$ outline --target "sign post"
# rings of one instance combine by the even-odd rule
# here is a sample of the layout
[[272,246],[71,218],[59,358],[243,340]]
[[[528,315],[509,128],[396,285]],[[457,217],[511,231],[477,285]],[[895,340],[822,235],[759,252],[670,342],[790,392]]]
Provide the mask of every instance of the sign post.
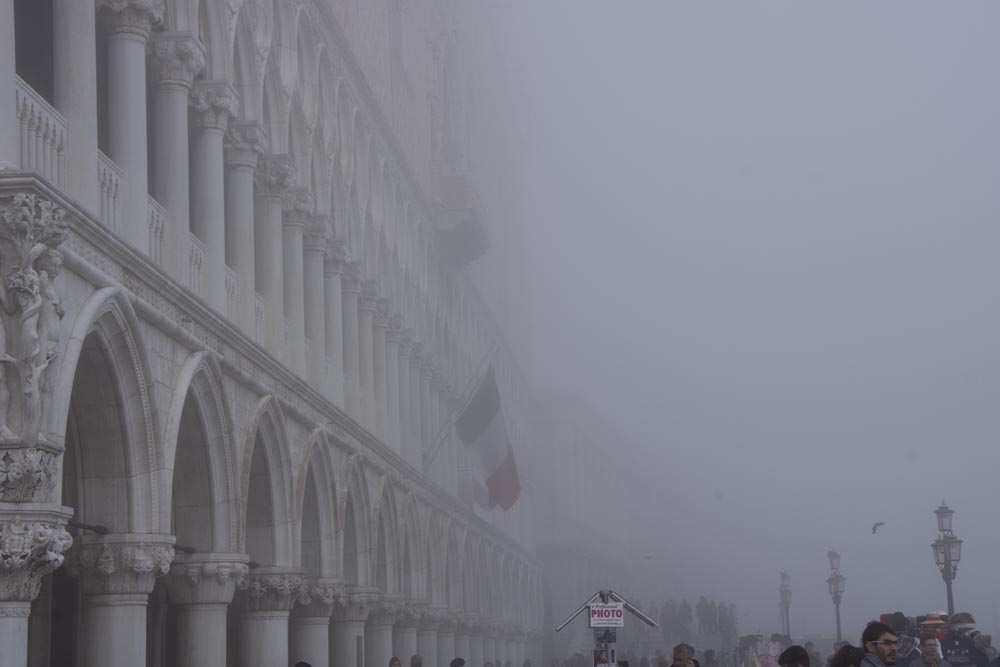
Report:
[[595,637],[594,667],[613,667],[617,665],[614,646],[617,638],[617,628],[624,627],[625,610],[634,615],[650,627],[657,628],[657,623],[621,596],[611,590],[602,590],[594,595],[556,628],[556,632],[560,631],[584,611],[588,611],[589,627],[594,629]]

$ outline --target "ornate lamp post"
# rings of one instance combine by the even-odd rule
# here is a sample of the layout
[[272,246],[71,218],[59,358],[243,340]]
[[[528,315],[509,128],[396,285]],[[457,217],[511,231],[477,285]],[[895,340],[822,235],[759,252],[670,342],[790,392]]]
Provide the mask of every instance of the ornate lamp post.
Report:
[[831,549],[828,553],[831,570],[831,574],[827,579],[829,591],[835,607],[836,623],[836,640],[838,644],[842,641],[840,610],[840,605],[845,587],[845,577],[839,572],[841,555]]
[[952,530],[952,520],[954,512],[943,502],[935,511],[940,536],[931,545],[936,563],[945,582],[947,594],[948,615],[954,614],[954,605],[952,587],[952,583],[956,577],[958,564],[961,558],[961,549],[962,541],[955,536]]
[[790,637],[790,608],[792,593],[790,587],[790,576],[783,570],[780,574],[781,584],[779,588],[779,592],[783,618],[783,626],[784,634]]

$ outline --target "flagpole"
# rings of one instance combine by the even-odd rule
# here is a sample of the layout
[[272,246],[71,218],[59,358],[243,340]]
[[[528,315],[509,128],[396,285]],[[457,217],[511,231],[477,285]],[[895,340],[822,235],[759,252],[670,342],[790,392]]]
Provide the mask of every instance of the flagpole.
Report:
[[494,343],[490,348],[464,389],[456,406],[452,406],[445,421],[441,426],[433,442],[430,452],[426,455],[422,472],[426,475],[443,444],[446,436],[454,424],[456,417],[463,410],[485,374],[483,369],[487,369],[498,351],[498,344]]

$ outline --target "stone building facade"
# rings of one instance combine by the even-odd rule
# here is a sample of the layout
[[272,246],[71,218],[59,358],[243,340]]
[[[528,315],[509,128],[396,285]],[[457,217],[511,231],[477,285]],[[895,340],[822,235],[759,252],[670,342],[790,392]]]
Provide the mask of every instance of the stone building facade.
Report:
[[0,143],[0,608],[0,666],[268,666],[291,664],[385,667],[391,655],[421,654],[429,667],[462,655],[470,664],[539,662],[542,595],[526,496],[508,513],[476,511],[469,488],[470,458],[445,427],[486,359],[496,366],[516,449],[528,441],[527,389],[489,305],[504,280],[482,284],[469,267],[495,238],[504,249],[510,181],[502,86],[485,3],[426,0],[0,0]]

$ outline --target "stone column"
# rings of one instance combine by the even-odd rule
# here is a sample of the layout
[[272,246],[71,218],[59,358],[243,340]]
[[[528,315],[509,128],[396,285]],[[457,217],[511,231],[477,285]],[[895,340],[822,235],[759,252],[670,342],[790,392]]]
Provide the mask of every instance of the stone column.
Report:
[[390,317],[389,326],[386,332],[385,350],[386,376],[386,405],[387,413],[385,430],[385,435],[388,440],[387,444],[398,453],[401,453],[400,440],[399,379],[400,358],[399,351],[401,336],[401,319],[398,314]]
[[495,667],[502,667],[505,659],[505,654],[504,641],[501,635],[494,630],[492,635],[490,637],[489,645],[492,649],[491,657],[494,663]]
[[94,93],[94,83],[96,79],[96,44],[95,9],[93,3],[82,3],[77,0],[53,0],[53,43],[54,105],[66,120],[71,131],[66,151],[67,194],[92,212],[99,212],[99,195],[97,177],[98,130],[96,97]]
[[292,612],[290,631],[290,646],[289,665],[304,661],[315,667],[330,667],[330,641],[329,637],[330,619],[333,612],[335,602],[344,596],[344,587],[336,582],[321,580],[314,580],[306,583]]
[[[16,86],[15,45],[15,31],[14,0],[0,0],[0,90],[8,91],[6,95],[11,96]],[[17,168],[20,160],[18,139],[20,126],[15,105],[9,98],[7,103],[0,105],[0,170]],[[3,645],[15,646],[4,641]],[[93,9],[88,4],[85,8]],[[25,633],[27,622],[25,618]]]
[[240,622],[240,667],[267,667],[288,665],[288,636],[290,611],[304,586],[304,579],[300,573],[261,568],[246,577],[240,586],[241,593],[238,599],[242,607]]
[[284,299],[283,292],[282,205],[292,183],[294,171],[290,160],[284,155],[273,155],[259,158],[255,178],[254,239],[254,284],[264,303],[265,340],[268,351],[276,357],[280,356],[284,340]]
[[321,217],[313,220],[303,241],[304,257],[304,324],[306,337],[309,341],[310,356],[307,365],[309,379],[314,388],[321,392],[325,389],[327,364],[326,342],[325,285],[324,265],[328,244],[328,231],[326,219]]
[[408,667],[410,658],[415,654],[419,654],[417,640],[417,635],[419,623],[419,614],[414,605],[408,604],[397,617],[393,632],[393,653],[400,659],[403,666]]
[[359,305],[361,289],[361,268],[357,262],[349,262],[346,267],[343,282],[342,302],[343,308],[343,348],[345,401],[348,413],[358,424],[363,422],[360,382]]
[[303,258],[304,254],[303,243],[304,234],[313,217],[314,202],[308,190],[304,188],[296,188],[290,192],[285,201],[282,238],[283,261],[284,316],[288,321],[289,331],[287,357],[284,362],[301,376],[305,375],[304,341],[305,337],[305,319],[304,314],[305,304]]
[[387,368],[386,357],[387,333],[390,313],[388,299],[381,298],[376,300],[376,308],[373,319],[373,378],[374,416],[375,432],[379,438],[383,442],[388,444],[387,426]]
[[226,313],[225,254],[225,193],[224,138],[230,117],[236,116],[239,101],[231,83],[224,81],[202,81],[192,88],[190,100],[194,111],[191,147],[191,232],[206,245],[206,253],[201,297],[219,313]]
[[420,369],[421,399],[421,415],[422,435],[421,462],[425,461],[430,452],[436,432],[436,425],[434,399],[431,384],[434,368],[432,360],[429,356],[425,356]]
[[460,657],[464,659],[467,664],[471,664],[470,642],[469,627],[463,624],[458,624],[455,629],[454,644],[455,657]]
[[426,612],[418,626],[417,637],[418,654],[422,656],[424,667],[439,667],[443,663],[439,663],[438,654],[437,633],[439,622],[434,613]]
[[168,590],[171,602],[176,607],[176,667],[214,667],[226,664],[227,648],[227,611],[236,590],[248,572],[247,556],[240,554],[195,554],[178,556],[170,567]]
[[443,667],[447,665],[456,657],[455,627],[451,619],[446,617],[446,620],[439,626],[437,636],[437,648],[438,664]]
[[344,394],[343,293],[342,277],[345,265],[349,258],[346,242],[342,239],[334,239],[329,242],[324,267],[325,289],[325,315],[326,319],[325,334],[326,353],[331,365],[328,379],[329,391],[328,395],[334,404],[343,409],[346,408]]
[[398,335],[398,409],[399,415],[397,428],[400,454],[410,463],[414,463],[411,447],[412,443],[412,418],[410,414],[411,383],[410,376],[410,349],[412,341],[410,329],[402,329]]
[[365,622],[368,616],[371,596],[365,593],[352,593],[334,607],[330,632],[330,652],[332,663],[335,667],[366,667],[362,662],[364,651]]
[[423,423],[422,372],[423,360],[421,356],[422,348],[420,342],[413,341],[410,348],[410,380],[411,384],[410,393],[411,439],[410,445],[411,461],[414,466],[421,470],[423,449],[423,434],[424,428]]
[[482,628],[474,627],[470,630],[469,639],[469,656],[467,659],[469,667],[483,667],[485,662],[484,653],[484,640]]
[[148,185],[147,169],[146,46],[152,27],[162,19],[164,8],[163,0],[99,0],[99,6],[111,9],[107,45],[107,103],[109,156],[126,174],[123,202],[123,237],[138,248],[146,248],[148,207],[147,201]]
[[[152,128],[152,159],[150,163],[150,193],[167,211],[169,219],[164,235],[162,265],[172,277],[186,284],[188,264],[187,260],[190,206],[189,189],[189,94],[194,77],[204,68],[205,58],[202,46],[192,35],[184,33],[163,33],[156,37],[150,50],[159,78],[153,89]],[[132,175],[126,171],[126,181]]]
[[132,667],[146,664],[147,601],[157,577],[168,574],[173,556],[173,535],[112,534],[108,535],[86,535],[81,538],[80,551],[70,563],[71,571],[79,574],[84,597],[83,614],[83,664],[88,666],[117,667]]
[[[496,665],[496,653],[495,638],[490,634],[483,634],[483,664],[490,662]],[[489,633],[488,630],[483,632]]]
[[373,324],[376,307],[376,289],[373,281],[366,281],[363,287],[362,296],[359,303],[359,361],[360,383],[362,398],[362,408],[361,412],[364,416],[364,424],[370,432],[374,432],[375,426],[374,364],[373,355],[374,328]]
[[29,615],[32,601],[38,596],[43,577],[63,564],[63,553],[72,545],[72,539],[64,528],[66,521],[72,517],[72,509],[44,504],[2,501],[0,505],[0,558],[3,565],[0,569],[0,647],[0,667],[26,667],[28,651]]
[[393,655],[393,628],[397,615],[402,607],[402,601],[390,598],[378,601],[372,606],[365,625],[365,667],[388,667],[390,659]]
[[236,274],[238,286],[236,309],[231,320],[245,333],[253,339],[255,332],[255,279],[254,178],[259,158],[267,141],[259,123],[250,121],[232,121],[229,126],[224,142],[225,158],[225,262]]

